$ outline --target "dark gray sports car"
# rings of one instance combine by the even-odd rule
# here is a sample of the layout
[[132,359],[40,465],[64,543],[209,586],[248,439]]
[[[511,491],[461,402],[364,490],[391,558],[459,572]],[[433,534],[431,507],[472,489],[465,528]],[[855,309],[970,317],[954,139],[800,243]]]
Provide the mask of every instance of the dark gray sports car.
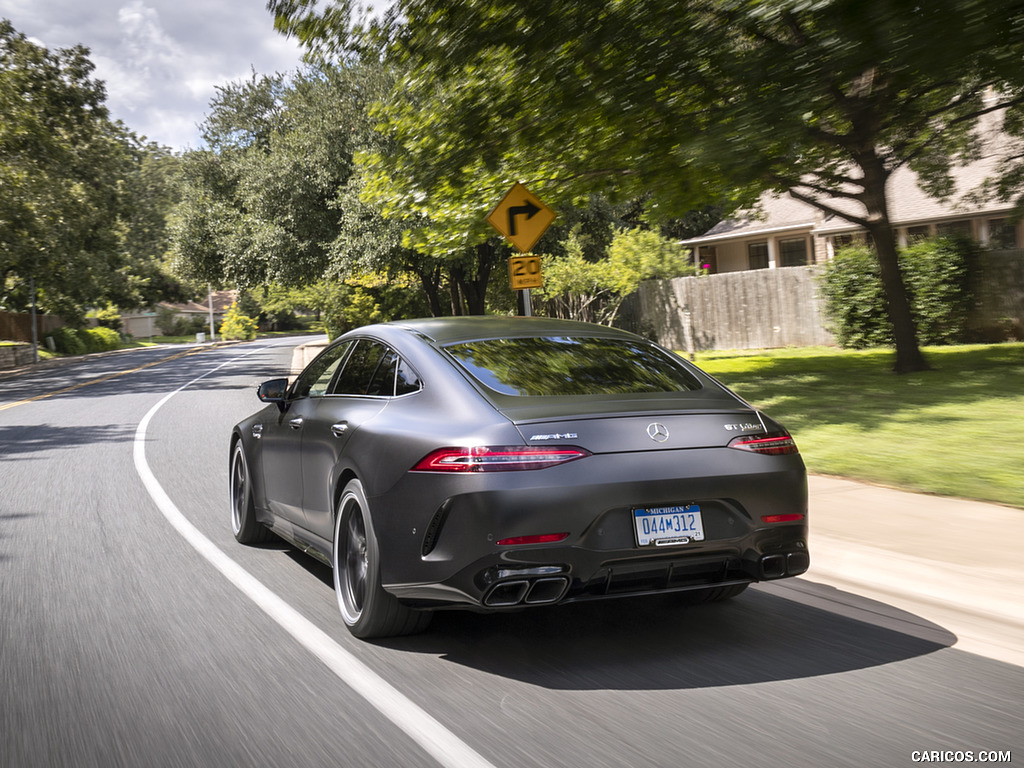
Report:
[[259,543],[272,532],[332,567],[339,606],[346,625],[359,638],[421,632],[436,608],[501,610],[617,596],[680,592],[681,602],[720,600],[739,594],[751,582],[802,574],[808,567],[806,474],[789,432],[697,368],[641,337],[601,326],[537,318],[465,317],[396,322],[359,328],[335,340],[289,386],[287,378],[264,382],[257,393],[267,406],[233,428],[230,453],[232,527],[238,542]]

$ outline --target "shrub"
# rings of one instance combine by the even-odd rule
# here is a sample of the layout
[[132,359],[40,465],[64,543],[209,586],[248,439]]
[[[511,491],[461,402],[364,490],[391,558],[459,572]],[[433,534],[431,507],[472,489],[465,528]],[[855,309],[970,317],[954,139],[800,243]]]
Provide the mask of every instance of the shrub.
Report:
[[58,353],[62,354],[75,355],[85,354],[87,350],[84,340],[80,338],[79,331],[68,327],[62,327],[54,330],[49,336],[54,340],[54,350]]
[[207,316],[191,316],[185,323],[186,329],[186,335],[193,335],[202,332],[209,333],[209,321]]
[[188,321],[184,318],[178,316],[176,310],[168,307],[158,307],[155,322],[156,326],[164,336],[179,336],[188,335],[189,327]]
[[235,301],[230,307],[219,330],[222,338],[226,340],[251,340],[256,338],[257,330],[257,323],[255,319],[243,314]]
[[[972,302],[972,269],[979,246],[968,239],[938,238],[919,242],[899,253],[900,263],[919,340],[923,344],[953,344],[966,340],[968,315]],[[858,349],[875,346],[892,346],[893,338],[877,258],[872,250],[862,245],[840,250],[826,268],[822,280],[822,287],[832,331],[841,347]]]
[[65,326],[57,329],[48,335],[53,338],[55,351],[62,354],[71,355],[78,355],[90,353],[117,350],[121,345],[121,338],[117,331],[102,327],[83,329],[74,329]]
[[839,250],[826,267],[822,281],[822,288],[825,298],[826,312],[831,325],[830,329],[841,347],[857,349],[892,344],[892,335],[877,257],[871,249],[864,246],[854,246]]
[[642,280],[670,278],[693,272],[685,249],[652,231],[636,228],[618,230],[613,236],[605,258],[595,262],[586,260],[581,235],[575,228],[566,240],[564,256],[546,258],[544,268],[544,285],[535,292],[543,313],[556,317],[612,325],[625,298],[636,290]]
[[324,326],[329,338],[333,338],[354,328],[383,321],[385,317],[381,311],[380,305],[372,294],[361,286],[344,286],[345,290],[340,292],[324,313]]
[[901,253],[901,262],[921,343],[935,345],[954,344],[966,341],[968,316],[972,305],[972,272],[981,247],[969,238],[942,238],[920,242]]
[[322,318],[325,330],[331,339],[356,327],[403,318],[422,316],[430,312],[424,295],[418,283],[410,274],[399,274],[391,276],[381,273],[367,273],[341,282],[327,282],[323,284],[323,305]]
[[78,335],[85,345],[87,352],[94,352],[111,351],[119,349],[121,345],[121,341],[120,334],[111,328],[103,327],[98,327],[77,331]]

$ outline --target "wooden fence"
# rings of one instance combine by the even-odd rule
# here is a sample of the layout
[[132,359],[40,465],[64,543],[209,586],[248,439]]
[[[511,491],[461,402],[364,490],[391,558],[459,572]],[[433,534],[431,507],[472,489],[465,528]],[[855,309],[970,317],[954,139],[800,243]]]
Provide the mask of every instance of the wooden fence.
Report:
[[[0,311],[0,340],[32,342],[32,315],[27,313],[11,313]],[[63,326],[64,322],[61,318],[52,315],[38,314],[37,319],[37,330],[39,342],[42,343],[44,336]]]
[[694,351],[716,349],[750,349],[795,346],[835,345],[834,337],[827,331],[822,302],[818,294],[816,282],[821,267],[787,267],[665,280],[645,281],[622,309],[622,325],[655,339],[669,348]]
[[[750,349],[802,346],[834,345],[818,287],[821,265],[757,270],[644,282],[638,291],[623,304],[618,325],[649,337],[670,348],[679,350]],[[1024,339],[1024,250],[982,253],[975,290],[976,304],[968,323],[971,338],[978,341],[1001,341],[1014,338]]]

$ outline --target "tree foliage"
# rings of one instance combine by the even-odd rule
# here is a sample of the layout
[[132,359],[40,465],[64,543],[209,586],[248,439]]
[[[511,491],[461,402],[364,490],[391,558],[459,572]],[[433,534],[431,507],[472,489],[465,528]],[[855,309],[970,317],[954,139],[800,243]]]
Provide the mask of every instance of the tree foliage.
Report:
[[230,340],[250,340],[255,339],[257,332],[257,322],[254,318],[244,314],[238,304],[234,301],[225,316],[219,330],[223,339]]
[[[916,243],[900,252],[900,264],[908,285],[912,315],[923,343],[934,345],[961,343],[968,340],[968,319],[972,304],[979,246],[969,239],[936,238]],[[893,330],[885,308],[884,291],[875,254],[864,245],[841,249],[827,266],[822,277],[822,290],[832,331],[841,347],[859,349],[893,344]]]
[[686,249],[652,231],[639,228],[621,229],[613,233],[605,258],[587,260],[577,229],[567,238],[565,255],[545,260],[543,287],[535,291],[540,306],[549,316],[612,325],[626,297],[637,290],[641,281],[647,279],[664,279],[692,273]]
[[173,194],[173,160],[165,150],[144,143],[122,125],[108,120],[103,83],[93,78],[93,66],[84,47],[51,51],[32,42],[5,21],[0,21],[0,304],[20,312],[29,306],[29,280],[34,280],[41,308],[80,321],[86,306],[112,302],[129,307],[175,286],[159,263],[164,254],[163,216]]
[[461,0],[399,0],[379,25],[353,24],[348,1],[270,0],[279,28],[322,52],[377,52],[405,73],[383,113],[399,151],[375,159],[374,195],[398,209],[418,211],[441,223],[440,231],[421,230],[418,241],[432,248],[456,248],[458,232],[470,242],[482,232],[474,226],[504,184],[517,177],[550,202],[575,199],[600,189],[619,197],[650,195],[653,207],[664,219],[722,200],[751,205],[763,190],[787,191],[822,211],[865,227],[874,240],[896,347],[896,370],[923,369],[889,214],[885,183],[895,170],[910,165],[933,195],[949,194],[951,164],[974,158],[981,149],[977,127],[982,116],[1004,111],[1010,132],[1022,132],[1024,6],[1014,0],[937,0],[927,3],[886,0],[693,0],[683,3],[660,0]]
[[301,288],[325,279],[341,283],[378,273],[399,280],[401,275],[415,274],[430,314],[483,313],[489,278],[502,252],[487,241],[442,257],[423,251],[409,234],[412,212],[400,214],[367,193],[367,173],[355,158],[385,151],[388,139],[376,129],[378,119],[369,107],[386,99],[392,86],[387,70],[376,62],[346,62],[311,68],[289,80],[282,75],[258,76],[220,88],[203,129],[208,148],[184,156],[184,193],[173,220],[175,266],[181,273],[193,279],[242,287],[276,285]]
[[177,270],[193,279],[248,288],[269,283],[300,284],[320,278],[327,266],[327,246],[338,236],[339,215],[332,202],[352,174],[352,155],[367,117],[356,101],[360,85],[357,79],[334,81],[330,73],[308,73],[287,86],[284,76],[252,76],[251,80],[220,86],[202,131],[208,148],[187,153],[183,159],[183,198],[173,217],[173,251]]

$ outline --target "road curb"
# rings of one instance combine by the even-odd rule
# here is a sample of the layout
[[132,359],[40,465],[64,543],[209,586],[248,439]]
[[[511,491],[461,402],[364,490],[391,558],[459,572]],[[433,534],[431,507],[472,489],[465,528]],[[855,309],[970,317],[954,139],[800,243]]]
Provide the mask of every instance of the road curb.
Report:
[[1024,630],[1024,603],[1020,600],[1024,592],[1024,578],[1018,569],[1002,568],[977,568],[946,563],[906,554],[898,555],[886,550],[813,533],[811,543],[812,565],[807,574],[808,578],[862,585],[874,592],[900,596],[946,608],[955,608],[962,612],[1011,624]]

